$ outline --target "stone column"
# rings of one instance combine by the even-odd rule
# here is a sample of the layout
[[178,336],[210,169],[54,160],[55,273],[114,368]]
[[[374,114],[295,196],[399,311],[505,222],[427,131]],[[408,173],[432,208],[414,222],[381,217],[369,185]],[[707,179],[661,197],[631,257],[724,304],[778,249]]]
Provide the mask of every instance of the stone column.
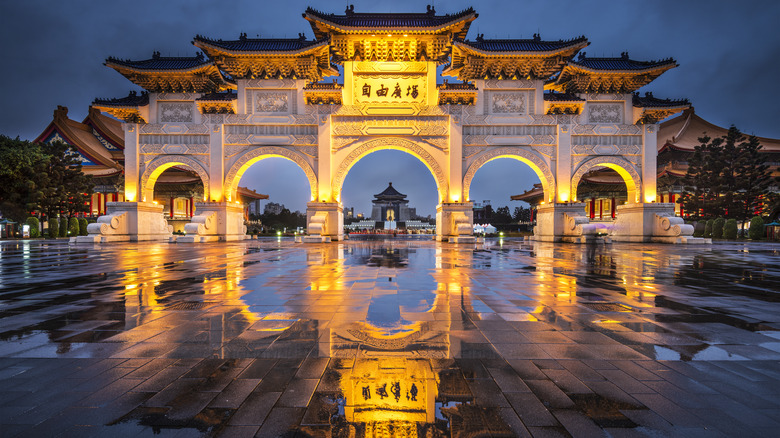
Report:
[[469,201],[469,199],[465,199],[466,194],[463,191],[462,183],[463,181],[463,152],[462,125],[456,122],[454,117],[450,116],[449,130],[450,136],[448,156],[449,160],[448,189],[449,193],[442,193],[442,198],[439,202],[452,202]]
[[138,202],[143,188],[139,187],[140,182],[139,149],[139,125],[134,123],[124,123],[123,125],[125,132],[125,146],[124,153],[125,161],[124,165],[125,179],[125,200],[128,202]]
[[331,132],[331,116],[329,116],[323,121],[318,123],[317,152],[317,160],[316,167],[318,188],[316,188],[317,194],[317,199],[311,199],[311,202],[319,201],[324,202],[340,202],[340,193],[332,193],[332,180],[333,176],[332,171]]
[[657,126],[654,124],[643,125],[642,171],[641,202],[656,202],[657,156]]
[[[571,132],[570,125],[558,125],[558,137],[557,135],[558,144],[556,150],[556,161],[555,166],[557,194],[554,195],[555,202],[566,202],[573,201],[571,198],[571,180],[572,176],[571,159]],[[550,197],[544,196],[548,199]]]
[[222,125],[214,124],[209,125],[210,131],[209,168],[209,192],[207,195],[210,201],[215,202],[221,202],[228,199],[233,194],[224,193],[223,189],[224,175],[223,131]]

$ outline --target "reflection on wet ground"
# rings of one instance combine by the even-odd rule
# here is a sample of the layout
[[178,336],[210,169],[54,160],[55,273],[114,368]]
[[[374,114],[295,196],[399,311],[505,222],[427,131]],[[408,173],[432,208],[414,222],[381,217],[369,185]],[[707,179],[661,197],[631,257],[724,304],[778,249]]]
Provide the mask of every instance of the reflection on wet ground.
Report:
[[301,246],[285,239],[200,245],[146,244],[75,247],[59,242],[0,242],[0,436],[243,436],[358,437],[412,436],[772,436],[780,427],[780,244],[716,244],[711,247],[612,244],[589,255],[585,247],[504,240],[469,246],[410,240],[364,241]]

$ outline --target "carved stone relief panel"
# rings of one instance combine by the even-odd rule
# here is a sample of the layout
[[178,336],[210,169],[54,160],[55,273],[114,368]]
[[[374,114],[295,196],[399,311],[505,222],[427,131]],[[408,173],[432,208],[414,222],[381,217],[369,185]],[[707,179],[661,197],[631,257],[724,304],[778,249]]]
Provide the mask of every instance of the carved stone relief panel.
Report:
[[161,123],[193,123],[194,106],[193,102],[158,102],[158,121]]
[[623,123],[624,108],[624,103],[615,103],[589,102],[587,106],[588,108],[588,112],[589,124],[598,123],[621,124]]
[[284,91],[253,91],[253,105],[252,112],[257,113],[289,113],[291,108],[291,93]]
[[485,100],[486,105],[489,105],[486,112],[490,114],[526,114],[527,112],[528,93],[524,91],[516,92],[506,91],[508,92],[488,92],[488,99]]
[[516,89],[529,88],[531,89],[536,88],[534,82],[530,80],[506,80],[490,79],[485,81],[484,89]]

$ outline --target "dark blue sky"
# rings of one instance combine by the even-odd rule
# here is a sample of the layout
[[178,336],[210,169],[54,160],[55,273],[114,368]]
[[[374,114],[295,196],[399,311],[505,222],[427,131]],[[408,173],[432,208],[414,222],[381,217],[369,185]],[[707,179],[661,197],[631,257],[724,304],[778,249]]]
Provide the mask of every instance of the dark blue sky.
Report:
[[[342,13],[347,3],[354,3],[356,11],[398,12],[424,11],[426,2],[403,0],[316,1],[206,0],[138,0],[130,2],[74,0],[66,1],[3,1],[0,5],[0,35],[4,44],[1,78],[5,87],[0,105],[0,133],[32,140],[44,129],[57,105],[69,106],[72,119],[84,118],[89,104],[95,97],[121,97],[136,86],[102,64],[107,56],[146,60],[155,49],[165,56],[191,55],[197,52],[190,42],[197,33],[213,38],[236,39],[240,32],[267,37],[294,37],[300,32],[314,36],[301,14],[308,5],[327,12]],[[592,44],[584,50],[591,56],[617,56],[624,51],[639,60],[674,57],[680,65],[643,89],[653,91],[656,97],[689,98],[700,116],[722,126],[734,124],[747,133],[780,138],[777,82],[780,77],[780,3],[774,0],[733,2],[723,0],[703,1],[657,0],[651,2],[578,0],[542,1],[435,1],[437,13],[453,13],[472,5],[480,15],[471,28],[470,39],[483,32],[486,38],[528,38],[538,31],[544,39],[569,39],[584,34]],[[384,189],[388,181],[408,195],[420,213],[432,214],[437,200],[434,180],[422,164],[402,152],[387,151],[370,155],[353,167],[344,184],[343,203],[367,212],[372,195]],[[268,194],[294,209],[304,210],[309,187],[301,171],[278,159],[262,161],[247,172],[241,184]],[[525,165],[507,160],[496,161],[476,174],[471,198],[475,200],[491,199],[494,205],[511,205],[507,197],[530,187],[537,179]]]

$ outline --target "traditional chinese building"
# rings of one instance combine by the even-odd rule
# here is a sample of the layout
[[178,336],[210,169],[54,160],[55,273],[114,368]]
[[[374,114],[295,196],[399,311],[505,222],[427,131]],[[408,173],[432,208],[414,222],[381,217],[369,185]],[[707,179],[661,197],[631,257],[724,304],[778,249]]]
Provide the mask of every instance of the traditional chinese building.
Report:
[[[684,190],[682,180],[687,171],[688,161],[694,152],[694,148],[700,144],[699,138],[706,136],[717,138],[725,136],[729,129],[712,124],[696,114],[693,108],[688,108],[679,115],[660,124],[657,145],[658,150],[657,167],[658,195],[659,201],[674,204],[675,215],[685,217],[689,216],[677,202]],[[626,186],[622,177],[612,169],[602,168],[589,172],[582,177],[578,191],[578,196],[585,204],[585,214],[592,220],[610,221],[616,218],[616,206],[625,204],[627,199]],[[768,138],[758,137],[762,147],[761,153],[765,156],[774,177],[780,176],[780,140]],[[511,200],[526,201],[534,207],[543,202],[543,193],[541,184],[535,184],[533,188],[521,194],[512,196]]]
[[393,187],[391,181],[387,188],[381,193],[374,195],[371,219],[376,222],[394,221],[401,222],[405,222],[412,219],[408,205],[407,195],[400,193]]
[[[284,157],[302,168],[310,183],[311,199],[307,209],[309,241],[343,238],[342,185],[353,164],[374,151],[392,149],[411,154],[425,164],[435,179],[439,196],[436,215],[437,239],[472,242],[473,212],[469,191],[474,175],[487,161],[503,158],[516,159],[530,166],[540,177],[544,203],[539,209],[536,237],[541,240],[577,239],[598,229],[589,225],[578,192],[579,182],[592,170],[606,167],[615,170],[626,185],[626,205],[616,205],[619,219],[612,229],[615,240],[676,240],[693,232],[686,227],[665,228],[659,223],[674,207],[656,202],[657,121],[688,107],[687,102],[632,94],[678,64],[675,60],[643,61],[630,58],[626,52],[616,58],[588,57],[582,50],[590,44],[585,36],[547,41],[538,34],[528,39],[488,39],[481,35],[469,38],[470,25],[479,17],[472,7],[456,13],[440,14],[430,5],[425,12],[397,13],[359,13],[351,5],[341,15],[308,8],[302,13],[315,38],[248,38],[245,33],[232,40],[196,35],[192,42],[201,52],[191,57],[165,57],[155,52],[150,59],[134,61],[108,57],[106,64],[148,93],[121,99],[96,101],[94,107],[123,120],[125,203],[114,203],[107,214],[124,217],[128,227],[94,234],[83,240],[162,239],[166,234],[156,217],[158,208],[150,205],[157,179],[167,168],[188,168],[203,182],[203,201],[196,203],[198,213],[189,225],[195,241],[243,239],[237,183],[251,164],[268,157]],[[438,71],[460,82],[439,81]]]
[[[106,214],[107,202],[125,202],[123,169],[124,163],[124,135],[121,121],[102,113],[98,108],[107,101],[98,100],[90,107],[87,117],[81,122],[68,118],[68,108],[60,106],[54,111],[53,120],[35,140],[37,142],[61,141],[73,147],[76,151],[84,173],[93,177],[94,188],[85,217],[95,217]],[[169,222],[173,220],[184,221],[175,228],[181,229],[184,223],[194,215],[195,200],[203,199],[203,187],[200,177],[195,173],[185,168],[173,167],[165,172],[155,184],[153,201],[164,206],[164,213]],[[268,196],[240,186],[239,193],[243,203],[248,204],[254,201],[268,198]],[[126,104],[148,101],[148,94],[131,93],[127,98],[112,100],[111,103],[122,102]]]

